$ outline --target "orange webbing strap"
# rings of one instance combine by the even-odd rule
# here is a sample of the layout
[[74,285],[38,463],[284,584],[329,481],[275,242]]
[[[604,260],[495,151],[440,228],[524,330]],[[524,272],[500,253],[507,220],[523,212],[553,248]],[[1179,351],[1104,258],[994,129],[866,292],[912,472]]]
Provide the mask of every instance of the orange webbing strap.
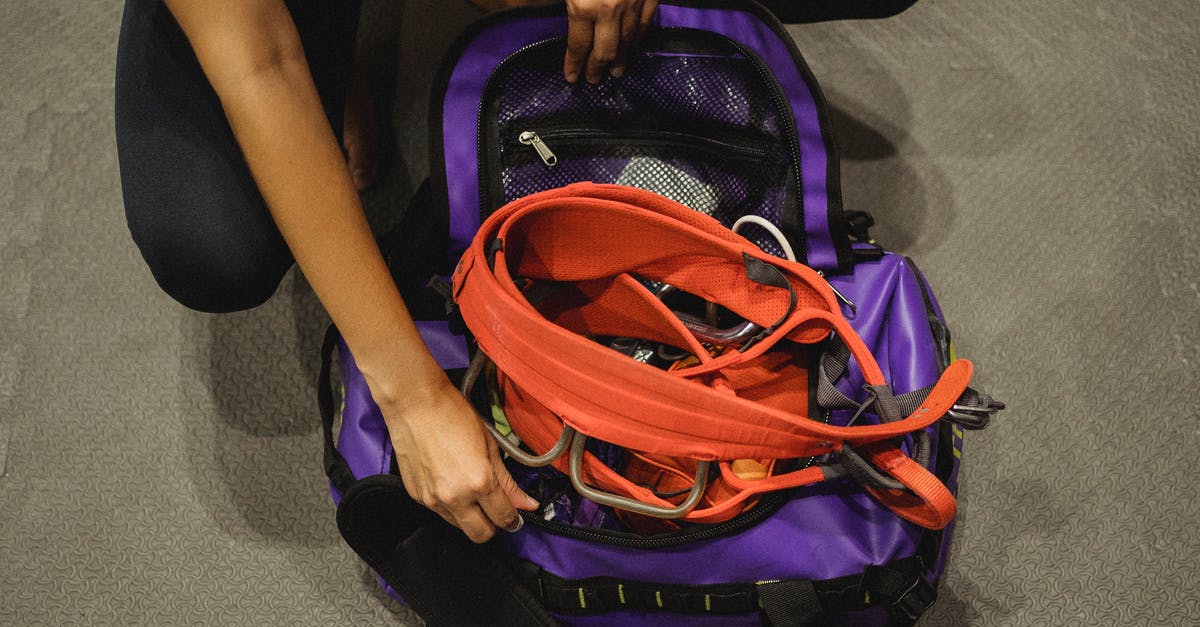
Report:
[[[924,428],[943,416],[962,392],[970,376],[970,363],[960,360],[947,370],[922,407],[903,419],[883,424],[835,427],[797,413],[753,402],[712,386],[722,369],[757,360],[783,339],[813,344],[835,330],[851,351],[870,385],[884,385],[882,374],[867,348],[842,315],[830,287],[810,268],[767,255],[714,220],[655,194],[625,187],[579,184],[527,197],[503,207],[485,222],[454,273],[454,293],[463,318],[483,350],[528,400],[545,409],[530,416],[510,416],[520,436],[536,450],[542,446],[519,422],[540,422],[544,435],[557,437],[563,421],[585,435],[634,450],[701,460],[762,459],[811,457],[839,450],[844,443],[874,443]],[[722,306],[772,332],[744,351],[730,350],[715,358],[698,349],[699,365],[667,372],[631,359],[589,339],[589,335],[629,335],[630,330],[694,351],[699,347],[673,314],[637,282],[634,277],[668,284]],[[584,461],[588,480],[646,502],[663,501],[594,460]],[[531,282],[575,285],[543,307],[549,320],[521,292]],[[820,479],[810,472],[784,475],[741,490],[738,502],[775,484],[798,485]],[[769,280],[754,280],[751,269]]]
[[941,529],[951,522],[956,514],[957,507],[955,498],[944,483],[926,469],[888,442],[878,442],[866,445],[860,449],[874,465],[902,483],[909,490],[899,490],[865,486],[870,493],[902,518],[920,526],[931,529]]

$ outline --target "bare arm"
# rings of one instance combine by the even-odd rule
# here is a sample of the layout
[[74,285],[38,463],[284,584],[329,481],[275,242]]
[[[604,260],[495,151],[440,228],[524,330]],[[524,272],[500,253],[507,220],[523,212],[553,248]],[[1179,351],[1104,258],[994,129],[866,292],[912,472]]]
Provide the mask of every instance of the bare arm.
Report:
[[220,101],[262,196],[304,274],[352,350],[375,399],[383,411],[405,483],[413,497],[461,528],[476,542],[490,538],[496,526],[512,528],[519,522],[514,507],[530,509],[536,505],[518,489],[499,461],[496,448],[469,405],[451,385],[422,342],[376,246],[339,147],[325,117],[294,26],[282,0],[167,0],[167,5],[181,25]]

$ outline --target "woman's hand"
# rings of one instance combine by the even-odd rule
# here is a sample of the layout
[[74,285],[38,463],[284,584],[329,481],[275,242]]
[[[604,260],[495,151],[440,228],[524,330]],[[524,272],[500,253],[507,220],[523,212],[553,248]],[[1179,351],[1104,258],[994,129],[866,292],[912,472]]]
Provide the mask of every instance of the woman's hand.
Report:
[[600,83],[606,73],[619,78],[625,72],[629,49],[650,24],[657,5],[657,0],[567,0],[568,26],[567,50],[564,62],[564,76],[568,82],[576,83],[582,71],[590,84]]
[[515,532],[523,522],[516,509],[534,511],[539,504],[519,488],[501,461],[497,445],[465,398],[443,377],[431,389],[409,394],[399,403],[380,403],[394,448],[398,468],[407,491],[413,498],[459,528],[474,542],[484,542],[492,538],[497,528]]
[[[629,50],[650,24],[657,5],[657,0],[567,0],[568,28],[568,44],[564,64],[564,76],[568,82],[575,83],[583,72],[588,83],[599,83],[607,72],[617,78],[624,74]],[[514,7],[551,4],[553,0],[469,0],[475,5],[485,10],[491,11]]]

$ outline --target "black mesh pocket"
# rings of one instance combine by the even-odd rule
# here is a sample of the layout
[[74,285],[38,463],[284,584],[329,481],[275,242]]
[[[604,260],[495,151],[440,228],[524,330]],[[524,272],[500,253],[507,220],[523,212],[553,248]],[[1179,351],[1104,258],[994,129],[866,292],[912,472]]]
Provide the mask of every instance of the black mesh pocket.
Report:
[[[533,193],[581,181],[622,184],[657,192],[731,225],[739,216],[758,215],[777,225],[785,225],[784,212],[796,210],[792,180],[797,166],[791,159],[790,112],[782,105],[777,86],[755,61],[727,41],[705,32],[673,30],[648,39],[622,79],[608,79],[598,85],[566,84],[561,75],[562,41],[552,41],[534,46],[504,62],[491,79],[482,116],[482,211],[485,215],[505,203]],[[779,246],[764,231],[751,231],[763,237],[753,238],[762,248],[779,255]]]

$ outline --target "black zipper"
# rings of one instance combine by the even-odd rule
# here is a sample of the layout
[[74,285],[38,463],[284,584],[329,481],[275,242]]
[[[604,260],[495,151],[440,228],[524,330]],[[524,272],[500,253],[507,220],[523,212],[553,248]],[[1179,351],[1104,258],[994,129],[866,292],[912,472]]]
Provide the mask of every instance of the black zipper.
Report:
[[759,503],[749,510],[728,521],[686,529],[661,535],[645,537],[630,533],[577,527],[545,520],[535,512],[519,512],[526,522],[547,532],[563,537],[628,548],[653,550],[678,546],[689,543],[713,539],[744,530],[762,521],[777,511],[790,500],[790,492],[774,492],[760,498]]
[[[635,128],[615,129],[600,125],[583,126],[579,125],[549,125],[532,123],[522,127],[520,131],[533,130],[549,149],[554,150],[563,145],[568,147],[602,145],[637,146],[651,148],[675,148],[683,150],[708,152],[723,159],[770,165],[772,161],[777,161],[778,150],[772,150],[776,142],[750,137],[737,138],[697,134],[689,131],[658,128]],[[511,133],[503,139],[505,148],[522,151],[516,154],[532,154],[531,150],[519,140],[518,134]]]
[[491,93],[494,89],[495,78],[505,65],[518,56],[536,49],[566,42],[566,36],[560,36],[528,44],[510,53],[494,66],[486,81],[477,110],[476,154],[480,165],[477,184],[480,199],[479,212],[481,219],[486,219],[491,209],[489,170],[488,155],[484,145],[484,133],[487,126],[485,118],[487,104],[492,100]]

